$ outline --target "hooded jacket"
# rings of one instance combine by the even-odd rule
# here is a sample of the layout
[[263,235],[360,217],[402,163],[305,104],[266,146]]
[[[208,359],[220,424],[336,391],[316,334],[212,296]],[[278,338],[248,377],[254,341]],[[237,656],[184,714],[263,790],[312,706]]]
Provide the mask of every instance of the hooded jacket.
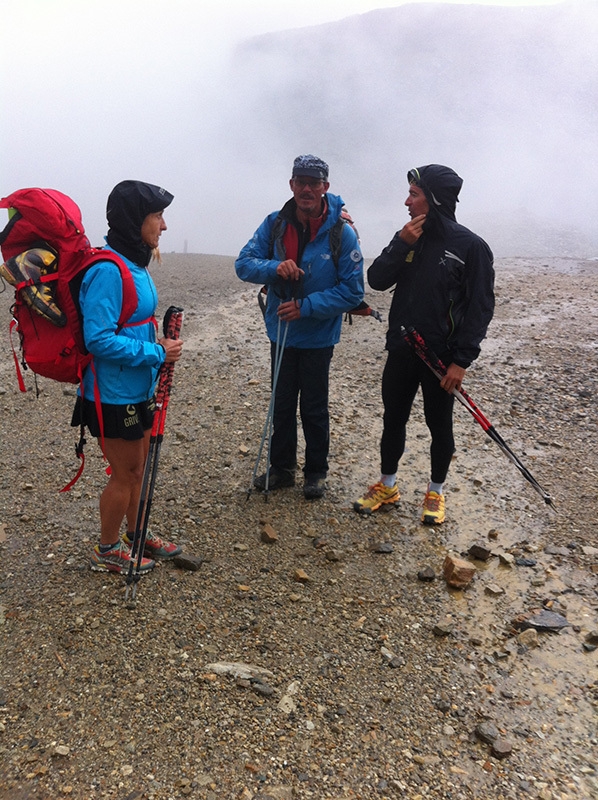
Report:
[[390,243],[371,265],[367,274],[369,285],[375,290],[385,290],[395,286],[390,312],[386,348],[392,350],[405,346],[399,328],[413,326],[443,361],[467,368],[479,355],[481,342],[485,336],[494,311],[494,279],[493,256],[489,247],[480,237],[455,221],[455,210],[462,181],[454,171],[445,166],[432,164],[409,172],[408,179],[424,191],[430,209],[420,237],[414,245],[405,244],[398,231]]
[[123,289],[120,271],[116,265],[107,261],[96,262],[85,274],[80,289],[79,300],[83,318],[83,333],[86,346],[94,358],[94,371],[88,367],[83,378],[83,394],[86,399],[94,400],[94,383],[97,378],[102,403],[121,405],[145,401],[153,396],[160,366],[165,361],[165,350],[156,340],[155,314],[158,302],[157,289],[147,268],[152,251],[141,239],[141,227],[146,216],[162,210],[170,204],[174,196],[159,187],[136,181],[124,181],[115,187],[109,197],[107,211],[109,230],[107,237],[108,248],[121,256],[130,270],[134,281],[138,301],[136,310],[123,329],[116,330],[121,310]]
[[141,230],[143,222],[147,215],[164,210],[173,201],[173,195],[161,187],[140,181],[126,180],[116,185],[108,197],[106,214],[109,228],[106,239],[109,245],[118,253],[125,256],[140,266],[145,267],[151,262],[152,249],[142,241]]
[[[277,310],[280,303],[290,299],[293,291],[301,307],[301,318],[291,322],[288,327],[285,346],[306,349],[334,346],[339,341],[343,314],[359,304],[364,295],[363,270],[363,259],[356,234],[350,225],[344,225],[338,267],[334,264],[330,247],[330,231],[341,215],[343,204],[341,196],[326,193],[325,198],[328,212],[324,221],[312,240],[302,242],[298,265],[305,273],[302,281],[294,282],[281,280],[275,270],[286,257],[284,249],[284,229],[296,220],[296,205],[294,199],[289,200],[280,212],[274,212],[267,217],[241,251],[235,263],[236,274],[244,281],[268,286],[268,300],[265,316],[267,333],[270,340],[276,343],[279,329]],[[280,216],[283,220],[283,225],[272,254],[272,234],[275,220]]]

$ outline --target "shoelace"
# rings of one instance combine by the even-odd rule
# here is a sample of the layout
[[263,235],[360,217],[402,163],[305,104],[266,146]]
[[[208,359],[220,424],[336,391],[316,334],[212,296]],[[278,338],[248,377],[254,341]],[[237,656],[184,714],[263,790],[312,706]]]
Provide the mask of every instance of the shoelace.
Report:
[[437,495],[433,497],[428,493],[425,498],[424,502],[424,506],[427,510],[434,511],[438,511],[440,507],[441,500],[441,496]]
[[124,557],[130,557],[130,550],[128,546],[122,540],[118,540],[120,541],[112,548],[105,553],[99,552],[100,556],[115,556]]

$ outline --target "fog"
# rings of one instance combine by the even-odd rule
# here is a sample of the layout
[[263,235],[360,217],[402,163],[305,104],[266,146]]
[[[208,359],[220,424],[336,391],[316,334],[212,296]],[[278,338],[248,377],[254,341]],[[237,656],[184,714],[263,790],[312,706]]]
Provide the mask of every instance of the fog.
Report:
[[244,5],[245,14],[209,19],[210,6],[188,2],[27,2],[3,6],[0,195],[24,186],[50,186],[69,194],[79,203],[92,244],[101,244],[105,233],[105,200],[114,183],[129,177],[161,184],[174,194],[161,247],[167,250],[235,255],[267,213],[279,208],[289,196],[288,180],[294,156],[313,151],[330,163],[331,191],[341,194],[357,223],[366,255],[375,256],[405,219],[406,170],[432,162],[450,164],[465,179],[457,218],[485,237],[497,255],[598,256],[597,216],[598,84],[598,2],[524,6],[408,4],[310,25],[310,14],[289,16],[289,31],[283,14],[272,12],[272,32],[266,34]]

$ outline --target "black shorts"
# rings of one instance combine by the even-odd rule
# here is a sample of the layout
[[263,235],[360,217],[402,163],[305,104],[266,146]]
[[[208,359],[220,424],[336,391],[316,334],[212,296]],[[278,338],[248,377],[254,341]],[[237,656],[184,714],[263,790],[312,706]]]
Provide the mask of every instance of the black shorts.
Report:
[[[147,430],[152,428],[155,409],[155,400],[153,399],[133,404],[118,405],[102,403],[101,405],[105,438],[116,438],[128,440],[137,440],[143,438]],[[89,430],[92,436],[101,438],[100,426],[94,401],[83,399],[78,395],[71,422],[71,426],[78,427],[83,423]]]

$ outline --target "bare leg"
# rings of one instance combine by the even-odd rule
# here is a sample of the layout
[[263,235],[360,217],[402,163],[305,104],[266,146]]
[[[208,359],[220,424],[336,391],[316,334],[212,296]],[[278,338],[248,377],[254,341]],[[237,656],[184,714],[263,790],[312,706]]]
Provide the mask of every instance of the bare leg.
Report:
[[126,515],[129,531],[134,529],[144,468],[151,433],[148,429],[144,439],[130,441],[122,439],[104,439],[104,452],[111,468],[111,474],[107,484],[100,498],[101,544],[113,544],[119,540],[122,521]]

